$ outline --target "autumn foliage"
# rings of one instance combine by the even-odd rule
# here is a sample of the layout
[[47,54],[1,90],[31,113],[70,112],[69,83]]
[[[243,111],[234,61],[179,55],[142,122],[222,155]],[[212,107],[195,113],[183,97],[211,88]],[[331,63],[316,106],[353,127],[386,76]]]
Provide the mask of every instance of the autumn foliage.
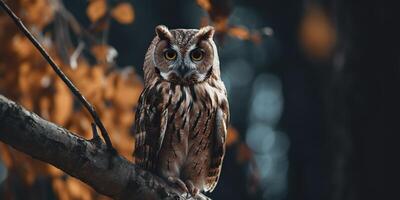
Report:
[[[112,140],[119,153],[128,159],[132,159],[132,155],[134,141],[132,131],[135,106],[143,86],[141,81],[132,69],[119,70],[108,63],[106,57],[110,47],[105,44],[95,44],[89,49],[96,60],[95,64],[90,64],[84,56],[80,56],[75,67],[71,67],[70,63],[65,63],[59,55],[51,33],[42,35],[44,28],[52,23],[57,10],[45,0],[28,1],[24,0],[8,1],[12,8],[22,19],[27,26],[31,28],[34,34],[41,42],[67,75],[76,85],[90,102],[95,106],[104,124],[109,131]],[[0,39],[2,46],[0,50],[0,93],[20,103],[25,107],[43,117],[87,138],[91,138],[91,120],[86,110],[81,107],[61,80],[55,74],[47,63],[41,56],[27,38],[19,32],[11,20],[1,12],[0,19]],[[77,199],[81,200],[100,199],[107,199],[106,197],[98,195],[88,186],[76,179],[69,177],[61,171],[52,166],[33,159],[25,154],[19,152],[4,144],[0,144],[0,151],[2,160],[8,168],[9,177],[5,183],[6,190],[3,199],[14,199],[18,196],[34,199],[41,199],[43,194],[32,188],[43,178],[49,181],[57,198],[61,200]],[[105,1],[98,0],[90,2],[87,11],[89,19],[95,22],[103,17],[108,12],[117,21],[125,24],[133,22],[134,17],[133,8],[130,4],[124,3],[117,5],[112,9],[106,7]],[[20,188],[24,188],[29,192],[23,195],[14,193]],[[67,49],[68,53],[73,53],[74,49]]]

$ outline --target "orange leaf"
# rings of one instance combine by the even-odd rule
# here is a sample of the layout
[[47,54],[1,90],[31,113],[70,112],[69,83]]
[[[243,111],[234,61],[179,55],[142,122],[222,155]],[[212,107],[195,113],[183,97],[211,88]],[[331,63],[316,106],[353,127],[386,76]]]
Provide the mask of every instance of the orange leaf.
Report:
[[228,18],[226,16],[222,16],[220,17],[216,17],[218,18],[214,19],[214,26],[216,31],[219,32],[226,32],[228,28]]
[[112,47],[111,47],[107,45],[96,45],[91,48],[91,51],[95,57],[97,61],[101,62],[102,63],[107,63],[109,60],[113,50]]
[[27,23],[31,24],[35,24],[35,27],[39,28],[43,28],[44,27],[53,20],[54,8],[53,6],[49,6],[49,2],[44,0],[38,0],[34,1],[21,1],[22,5],[21,5],[24,9],[25,16],[24,21]]
[[94,22],[98,20],[105,15],[107,9],[107,5],[105,0],[97,0],[95,1],[91,1],[86,11],[87,15],[92,22]]
[[56,178],[56,177],[60,177],[64,175],[64,172],[57,168],[52,165],[47,165],[47,170],[49,174]]
[[237,141],[238,141],[239,137],[239,135],[237,131],[237,130],[230,126],[228,129],[227,139],[226,141],[226,145],[229,146],[233,144]]
[[32,44],[31,46],[30,41],[23,36],[19,35],[17,35],[12,38],[12,45],[11,47],[12,49],[15,53],[15,55],[22,59],[25,58],[26,58],[31,55],[34,50],[32,48]]
[[91,192],[90,188],[89,187],[80,181],[74,178],[70,177],[67,179],[66,180],[66,188],[69,192],[72,198],[69,199],[92,200],[90,192]]
[[203,9],[207,11],[210,11],[212,6],[210,0],[196,0],[197,4]]
[[60,79],[56,79],[54,83],[55,91],[53,98],[53,108],[51,113],[52,115],[52,121],[56,123],[61,125],[65,125],[67,121],[70,117],[72,113],[73,109],[73,98],[69,90]]
[[[0,156],[2,160],[2,161],[5,165],[7,168],[11,168],[13,164],[12,154],[9,150],[10,147],[3,143],[0,143]],[[4,132],[1,134],[5,134]]]
[[134,8],[133,10],[132,4],[124,2],[126,3],[121,3],[119,4],[112,10],[111,15],[115,20],[122,24],[128,24],[133,22],[135,17]]
[[231,27],[228,32],[229,35],[233,37],[235,37],[242,40],[246,40],[250,39],[250,33],[248,29],[244,27]]
[[307,10],[304,16],[300,25],[299,36],[300,42],[306,54],[314,58],[324,59],[329,58],[333,50],[336,43],[336,31],[331,20],[322,8],[316,5],[311,5]]
[[66,200],[70,199],[69,196],[70,195],[66,192],[65,191],[66,186],[65,182],[61,179],[59,178],[55,178],[57,179],[54,179],[52,183],[53,187],[53,188],[56,192],[59,200]]

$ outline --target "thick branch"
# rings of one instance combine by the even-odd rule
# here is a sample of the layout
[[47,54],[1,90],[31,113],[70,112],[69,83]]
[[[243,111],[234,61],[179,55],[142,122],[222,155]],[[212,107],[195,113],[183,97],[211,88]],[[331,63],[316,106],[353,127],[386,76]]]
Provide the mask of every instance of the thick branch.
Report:
[[[49,163],[62,170],[68,174],[77,178],[91,186],[98,192],[116,199],[183,199],[176,190],[170,187],[161,179],[137,167],[126,159],[107,150],[107,148],[104,143],[93,142],[80,137],[63,128],[56,125],[41,118],[35,114],[26,110],[20,106],[1,95],[0,96],[0,140],[12,146],[16,149],[29,155],[39,160]],[[108,164],[112,161],[112,165]]]

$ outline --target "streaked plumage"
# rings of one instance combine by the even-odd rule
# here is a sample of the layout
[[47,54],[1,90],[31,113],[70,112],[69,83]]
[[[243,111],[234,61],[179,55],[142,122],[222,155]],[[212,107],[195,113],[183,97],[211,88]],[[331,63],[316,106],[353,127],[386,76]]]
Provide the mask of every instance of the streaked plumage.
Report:
[[[136,112],[136,141],[135,160],[137,164],[157,174],[194,195],[199,191],[213,191],[218,181],[225,152],[225,146],[229,109],[225,87],[220,78],[219,60],[216,47],[212,39],[214,31],[213,27],[206,27],[199,30],[195,29],[183,29],[169,30],[164,26],[157,26],[156,31],[157,35],[152,42],[146,54],[144,66],[145,82],[145,88],[140,96],[138,108]],[[201,53],[202,59],[197,61]]]

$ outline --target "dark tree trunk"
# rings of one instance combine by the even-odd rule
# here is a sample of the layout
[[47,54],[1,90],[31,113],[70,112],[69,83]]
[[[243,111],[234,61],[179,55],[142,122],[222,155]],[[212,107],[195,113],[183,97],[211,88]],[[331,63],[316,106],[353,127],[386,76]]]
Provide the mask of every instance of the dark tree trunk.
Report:
[[360,1],[336,0],[333,5],[333,12],[336,16],[339,39],[338,50],[334,60],[334,64],[331,82],[327,97],[328,112],[331,144],[335,149],[333,166],[335,166],[332,174],[333,182],[334,199],[399,199],[397,177],[399,168],[397,155],[400,150],[398,143],[400,136],[400,48],[400,39],[399,25],[400,13],[394,4],[383,1]]

